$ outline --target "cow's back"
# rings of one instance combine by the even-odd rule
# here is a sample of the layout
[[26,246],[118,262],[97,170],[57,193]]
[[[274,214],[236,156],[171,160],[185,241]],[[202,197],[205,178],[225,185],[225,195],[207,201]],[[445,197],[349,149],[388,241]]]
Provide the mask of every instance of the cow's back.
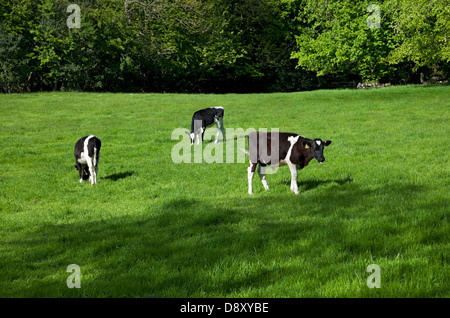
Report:
[[291,146],[291,142],[292,138],[302,137],[299,135],[294,133],[276,132],[253,132],[248,135],[248,139],[250,158],[251,162],[258,162],[262,164],[278,164],[281,160],[285,160]]

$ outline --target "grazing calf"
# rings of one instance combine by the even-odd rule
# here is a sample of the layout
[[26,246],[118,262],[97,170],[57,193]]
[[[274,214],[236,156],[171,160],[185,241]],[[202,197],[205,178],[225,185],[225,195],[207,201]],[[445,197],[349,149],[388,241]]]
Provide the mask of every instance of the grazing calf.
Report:
[[89,180],[92,185],[97,182],[97,178],[99,155],[101,146],[101,142],[98,138],[92,135],[81,138],[75,145],[74,153],[76,162],[75,167],[79,172],[80,179],[80,183],[84,180],[90,179]]
[[202,141],[203,143],[205,128],[216,123],[217,125],[217,130],[215,142],[213,143],[217,143],[220,132],[222,132],[223,137],[223,141],[225,141],[225,132],[223,122],[224,111],[223,107],[210,107],[212,108],[207,108],[194,112],[191,123],[191,132],[185,131],[189,136],[191,141],[191,145],[193,145],[196,137],[197,139],[197,144],[199,144],[199,136],[201,132]]
[[[252,181],[256,166],[259,176],[265,189],[269,189],[265,176],[265,167],[269,165],[276,167],[288,165],[291,173],[291,183],[290,188],[295,194],[299,193],[297,182],[297,169],[302,169],[307,166],[311,159],[316,158],[321,165],[325,160],[323,153],[324,147],[331,144],[331,140],[323,141],[320,139],[309,139],[294,133],[273,133],[253,132],[248,135],[249,152],[245,152],[249,155],[250,166],[248,168],[248,193],[253,195],[252,185]],[[261,171],[261,165],[263,168]]]

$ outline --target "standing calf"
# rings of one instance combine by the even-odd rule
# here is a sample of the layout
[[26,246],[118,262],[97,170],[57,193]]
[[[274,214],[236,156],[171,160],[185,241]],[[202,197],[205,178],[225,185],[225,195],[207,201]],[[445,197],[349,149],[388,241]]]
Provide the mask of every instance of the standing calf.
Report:
[[311,159],[315,158],[321,165],[325,160],[323,153],[324,147],[331,144],[331,140],[323,141],[319,138],[312,140],[293,133],[273,133],[253,132],[248,135],[249,150],[247,153],[249,156],[250,165],[248,168],[248,193],[253,195],[252,185],[252,181],[256,166],[257,171],[265,189],[269,190],[264,171],[261,171],[261,165],[264,170],[267,165],[274,167],[288,165],[291,173],[291,183],[290,188],[295,194],[299,194],[297,179],[297,169],[302,169],[307,166]]
[[84,180],[89,180],[92,185],[97,182],[97,178],[99,155],[101,146],[101,142],[98,138],[92,135],[81,138],[75,145],[74,153],[76,162],[75,167],[78,170],[80,178],[80,183]]
[[186,134],[190,137],[191,145],[193,145],[196,137],[197,139],[197,144],[199,144],[199,135],[201,132],[202,139],[203,143],[205,128],[216,123],[217,125],[217,129],[216,138],[214,143],[217,143],[220,132],[222,132],[223,137],[223,141],[225,141],[225,132],[223,122],[224,111],[223,107],[210,107],[212,108],[207,108],[194,112],[191,123],[191,132],[186,131]]

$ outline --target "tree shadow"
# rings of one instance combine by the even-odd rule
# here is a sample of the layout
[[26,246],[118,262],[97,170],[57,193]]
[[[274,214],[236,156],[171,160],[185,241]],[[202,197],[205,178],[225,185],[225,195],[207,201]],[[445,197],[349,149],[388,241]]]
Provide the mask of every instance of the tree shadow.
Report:
[[108,179],[113,181],[117,181],[117,180],[126,178],[132,176],[134,173],[134,171],[126,171],[124,172],[116,173],[109,175],[105,177],[102,177],[102,179]]
[[[311,270],[317,267],[317,283],[311,279],[311,291],[308,295],[321,295],[313,291],[337,265],[329,260],[337,254],[343,264],[357,257],[364,259],[369,251],[374,258],[395,257],[405,244],[401,239],[404,229],[380,223],[380,217],[389,218],[394,225],[396,221],[417,222],[415,216],[376,212],[391,208],[391,202],[380,198],[390,198],[392,192],[401,193],[405,200],[401,201],[405,212],[418,204],[411,199],[424,190],[422,186],[394,184],[376,189],[362,188],[350,177],[339,179],[305,181],[308,189],[331,183],[348,186],[336,190],[311,193],[309,201],[288,191],[284,194],[275,193],[266,197],[235,196],[213,200],[191,197],[168,198],[152,203],[143,214],[113,216],[94,220],[82,218],[66,223],[46,223],[29,232],[11,238],[5,245],[9,268],[23,268],[18,272],[10,272],[9,279],[28,279],[30,268],[48,277],[46,296],[71,297],[84,297],[83,291],[92,291],[91,297],[189,297],[201,295],[214,296],[236,295],[242,291],[253,290],[263,293],[285,277],[296,277],[307,280]],[[92,275],[82,278],[83,288],[78,291],[67,288],[64,283],[69,274],[65,271],[68,264],[79,264],[83,273]],[[40,280],[35,280],[17,288],[19,294],[29,296],[42,295]],[[442,243],[440,231],[423,238],[417,236],[415,243],[425,239],[428,244]],[[133,172],[122,172],[106,177],[113,180],[131,176]],[[372,205],[376,207],[373,213],[365,211]],[[436,207],[421,206],[425,211]],[[390,236],[401,241],[386,240]],[[296,295],[286,290],[286,296]],[[27,250],[25,255],[15,251]],[[359,237],[364,232],[365,241]]]
[[332,183],[336,183],[341,186],[348,183],[353,182],[353,177],[352,179],[349,175],[348,177],[339,179],[318,180],[307,180],[299,183],[299,184],[303,189],[305,191],[314,189],[322,185],[330,184]]

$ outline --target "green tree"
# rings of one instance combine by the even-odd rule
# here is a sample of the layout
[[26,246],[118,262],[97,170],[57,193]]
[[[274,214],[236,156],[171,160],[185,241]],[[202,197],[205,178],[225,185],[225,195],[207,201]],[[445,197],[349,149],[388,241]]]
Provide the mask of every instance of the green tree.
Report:
[[316,72],[320,76],[337,73],[358,75],[367,80],[378,80],[389,74],[389,65],[386,59],[392,47],[392,33],[387,26],[388,20],[383,16],[380,28],[367,26],[368,15],[367,8],[372,1],[361,1],[343,0],[330,2],[326,0],[307,0],[300,3],[302,7],[297,18],[299,25],[299,33],[296,37],[297,43],[297,49],[291,56],[298,60],[298,66]]
[[[292,54],[292,58],[298,59],[298,67],[317,72],[318,77],[330,74],[354,74],[367,81],[394,80],[401,78],[408,79],[410,74],[415,73],[421,68],[426,68],[430,69],[437,66],[445,66],[449,60],[449,25],[448,21],[449,11],[449,0],[414,0],[361,1],[341,0],[332,2],[325,0],[305,0],[296,2],[301,9],[296,19],[299,26],[297,37],[297,49]],[[380,7],[381,21],[380,27],[368,27],[367,20],[370,14],[367,10],[372,3]]]
[[391,0],[387,13],[396,17],[391,26],[391,29],[395,35],[395,47],[390,53],[388,58],[390,63],[395,64],[406,61],[415,63],[413,69],[416,70],[421,67],[431,67],[438,64],[444,64],[450,62],[450,0],[417,0],[413,1],[399,0]]

